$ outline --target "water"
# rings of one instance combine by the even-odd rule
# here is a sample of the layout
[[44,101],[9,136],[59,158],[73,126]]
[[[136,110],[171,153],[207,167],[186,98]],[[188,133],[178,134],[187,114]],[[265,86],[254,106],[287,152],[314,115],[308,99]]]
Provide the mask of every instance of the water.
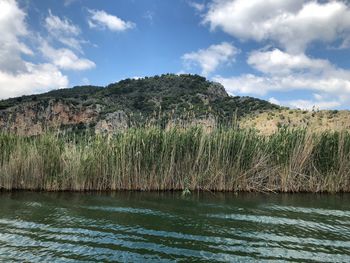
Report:
[[308,194],[282,195],[242,194],[195,194],[185,197],[178,193],[133,193],[129,192],[117,193],[47,193],[15,192],[13,193],[0,193],[0,262],[7,262],[128,262],[170,262],[174,261],[243,262],[350,262],[350,195],[318,195]]

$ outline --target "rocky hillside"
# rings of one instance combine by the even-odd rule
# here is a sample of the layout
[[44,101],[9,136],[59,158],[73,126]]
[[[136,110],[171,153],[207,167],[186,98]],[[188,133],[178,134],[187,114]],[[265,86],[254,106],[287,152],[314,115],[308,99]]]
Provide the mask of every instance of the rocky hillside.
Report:
[[350,130],[350,111],[342,110],[341,111],[335,110],[318,110],[308,111],[292,109],[278,109],[258,114],[247,115],[240,119],[240,127],[243,128],[255,129],[261,133],[267,135],[272,134],[282,127],[308,129],[314,132],[322,132],[328,130],[335,131]]
[[222,85],[208,81],[199,75],[179,75],[167,74],[165,75],[139,79],[128,79],[111,84],[106,87],[84,86],[52,91],[45,94],[26,96],[0,101],[0,130],[18,133],[18,134],[33,135],[39,134],[48,129],[56,129],[78,131],[89,129],[96,132],[111,132],[118,129],[122,129],[132,126],[155,122],[165,126],[177,120],[181,120],[201,122],[226,122],[235,116],[239,118],[252,113],[262,113],[267,111],[280,109],[279,107],[262,100],[249,97],[233,97],[228,95]]

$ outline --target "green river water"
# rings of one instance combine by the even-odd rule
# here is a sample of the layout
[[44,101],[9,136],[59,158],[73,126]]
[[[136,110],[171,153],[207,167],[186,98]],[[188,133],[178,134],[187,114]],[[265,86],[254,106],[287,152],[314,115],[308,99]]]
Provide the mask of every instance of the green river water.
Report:
[[350,194],[328,195],[302,194],[270,194],[194,193],[185,197],[178,193],[151,193],[129,192],[105,193],[70,193],[4,192],[0,194],[0,262],[188,262],[350,262]]

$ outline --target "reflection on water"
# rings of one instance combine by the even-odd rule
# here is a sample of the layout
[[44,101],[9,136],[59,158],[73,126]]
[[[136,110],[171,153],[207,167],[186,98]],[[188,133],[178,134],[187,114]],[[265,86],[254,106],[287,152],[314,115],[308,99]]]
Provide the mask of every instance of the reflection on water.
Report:
[[47,193],[15,192],[13,193],[0,193],[0,261],[37,262],[116,261],[125,262],[217,261],[232,262],[350,262],[350,194],[339,195],[286,194],[276,195],[246,194],[194,194],[188,197],[183,197],[178,193],[134,193],[130,192],[112,193]]

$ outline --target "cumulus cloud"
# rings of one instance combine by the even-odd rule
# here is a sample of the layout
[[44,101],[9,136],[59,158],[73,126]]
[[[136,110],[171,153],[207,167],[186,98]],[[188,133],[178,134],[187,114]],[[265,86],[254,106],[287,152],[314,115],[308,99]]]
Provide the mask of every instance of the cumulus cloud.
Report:
[[52,89],[67,88],[69,82],[67,77],[62,74],[56,67],[50,64],[39,64],[25,63],[26,71],[19,73],[15,74],[6,72],[0,70],[0,99],[5,99],[11,97],[15,97],[23,95],[29,95],[35,93],[41,93]]
[[313,71],[314,72],[327,70],[332,68],[331,64],[328,60],[320,59],[316,59],[310,58],[303,53],[294,55],[293,54],[289,54],[278,49],[275,49],[271,51],[252,51],[248,58],[247,63],[256,69],[264,73],[271,74],[289,74],[293,72]]
[[[253,51],[248,58],[248,63],[257,70],[263,73],[262,75],[246,74],[229,78],[225,78],[218,76],[213,79],[222,83],[231,94],[249,94],[262,96],[275,91],[284,92],[297,90],[319,92],[314,95],[315,100],[309,100],[301,99],[290,101],[284,101],[276,104],[282,104],[294,107],[311,109],[314,106],[321,108],[325,108],[338,107],[345,103],[349,103],[350,97],[350,70],[338,68],[327,60],[310,58],[304,54],[292,55],[277,49],[270,51]],[[323,94],[322,97],[319,93]]]
[[72,51],[68,49],[64,48],[56,49],[52,47],[46,42],[45,43],[45,40],[40,49],[44,56],[50,60],[55,65],[62,69],[67,70],[85,70],[94,68],[96,66],[94,62],[85,58],[80,58]]
[[88,10],[90,14],[88,21],[90,28],[99,28],[106,29],[106,28],[112,31],[125,31],[129,29],[131,29],[135,27],[134,23],[129,21],[125,21],[118,17],[113,15],[109,14],[102,10]]
[[186,67],[189,68],[194,65],[199,66],[201,69],[203,75],[207,75],[216,70],[219,65],[222,64],[229,63],[234,61],[235,57],[239,52],[239,50],[231,44],[226,42],[216,45],[212,45],[206,49],[201,49],[195,52],[187,53],[182,56],[182,58]]
[[28,35],[28,31],[25,24],[25,13],[20,9],[15,1],[12,0],[0,1],[0,30],[1,34],[0,41],[0,70],[8,72],[22,71],[26,68],[21,58],[21,54],[32,55],[33,53],[31,49],[27,45],[21,41],[21,38]]
[[308,110],[317,109],[330,109],[341,106],[341,105],[340,101],[336,100],[326,101],[322,101],[304,100],[301,99],[297,100],[287,101],[287,104],[291,106],[291,107]]
[[342,105],[349,105],[350,97],[350,72],[342,70],[336,71],[328,74],[322,75],[305,74],[275,75],[272,76],[268,75],[259,76],[251,74],[246,74],[236,77],[225,78],[220,76],[215,77],[214,80],[223,84],[228,92],[233,95],[242,94],[260,95],[261,96],[266,95],[271,92],[288,92],[296,90],[318,92],[325,94],[321,97],[318,93],[313,100],[300,99],[285,101],[277,101],[275,98],[271,103],[306,109],[310,109],[314,106],[318,108],[327,108],[338,107]]
[[267,43],[272,44],[273,49],[268,50],[264,49],[251,51],[248,55],[247,64],[259,72],[230,77],[215,76],[214,80],[222,83],[231,94],[247,94],[264,96],[271,92],[309,91],[322,94],[324,98],[304,99],[298,99],[286,101],[279,101],[272,97],[272,103],[288,105],[292,107],[307,108],[314,106],[322,108],[338,107],[342,105],[349,105],[350,97],[350,70],[340,68],[325,59],[314,58],[307,55],[307,48],[314,42],[329,44],[338,44],[340,48],[348,48],[350,41],[350,7],[347,1],[276,0],[261,1],[257,0],[213,0],[208,6],[208,10],[203,15],[203,22],[210,26],[211,30],[220,29],[232,36],[244,40],[252,40],[263,45]]
[[271,99],[270,97],[268,101],[273,104],[277,105],[281,105],[281,102],[275,98],[273,97],[271,97]]
[[312,110],[317,109],[315,110],[324,109],[333,109],[342,105],[342,99],[336,98],[331,98],[327,95],[328,96],[321,96],[318,94],[314,94],[314,99],[306,99],[286,100],[280,101],[273,97],[269,98],[269,102],[278,105],[282,105],[294,108],[305,110]]
[[268,92],[275,91],[311,90],[317,92],[335,93],[340,95],[345,94],[350,94],[350,79],[349,72],[343,72],[338,75],[344,74],[349,76],[342,78],[340,76],[334,75],[327,76],[320,78],[318,76],[308,75],[304,75],[272,76],[259,76],[252,74],[246,74],[235,77],[226,78],[219,76],[214,77],[214,80],[223,84],[228,91],[232,94],[237,94],[239,93],[257,95],[266,95]]
[[274,97],[269,98],[269,102],[274,104],[287,106],[289,107],[310,110],[314,108],[319,109],[329,109],[349,104],[350,98],[350,81],[345,79],[340,80],[339,78],[319,79],[311,76],[307,77],[297,76],[260,77],[252,74],[248,74],[237,77],[225,78],[218,76],[214,78],[214,80],[223,84],[228,92],[232,95],[243,94],[259,95],[261,96],[266,95],[270,92],[283,92],[299,90],[303,91],[310,90],[308,91],[323,92],[322,96],[316,93],[313,99],[301,99],[279,100]]
[[[330,109],[341,106],[341,101],[336,99],[319,97],[315,96],[315,99],[305,99],[289,100],[285,100],[281,101],[276,99],[277,98],[271,97],[268,101],[271,103],[278,105],[283,105],[294,108],[306,110],[321,109]],[[317,95],[319,94],[315,94],[313,95]]]
[[27,28],[26,21],[26,15],[24,11],[20,9],[15,0],[4,0],[0,2],[0,30],[1,34],[0,41],[0,99],[16,96],[50,90],[50,89],[67,87],[68,83],[68,79],[59,71],[55,65],[44,63],[30,63],[22,58],[22,54],[34,56],[34,52],[22,40],[29,37],[30,33]]
[[209,24],[212,30],[219,28],[231,35],[243,39],[251,39],[257,41],[272,40],[291,53],[299,53],[304,51],[308,44],[314,41],[320,41],[328,43],[332,42],[340,38],[346,38],[350,32],[350,10],[345,1],[322,1],[296,0],[282,0],[278,1],[274,0],[263,1],[257,0],[214,0],[210,6],[208,11],[204,17],[204,23]]
[[270,91],[278,90],[281,87],[279,82],[272,78],[267,78],[261,77],[251,74],[246,74],[232,77],[228,77],[214,76],[213,80],[222,84],[228,92],[232,95],[244,94],[259,95],[266,95]]

